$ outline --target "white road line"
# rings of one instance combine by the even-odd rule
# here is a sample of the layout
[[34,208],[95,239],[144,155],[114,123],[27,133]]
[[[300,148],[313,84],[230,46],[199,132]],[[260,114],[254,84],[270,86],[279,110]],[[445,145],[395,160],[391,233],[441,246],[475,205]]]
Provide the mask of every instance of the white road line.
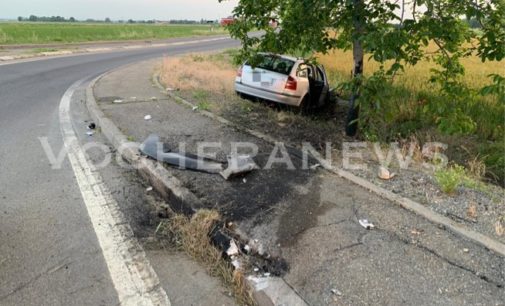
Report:
[[86,207],[105,259],[107,266],[121,305],[171,305],[164,289],[160,286],[158,277],[148,261],[142,248],[136,240],[130,227],[124,220],[117,203],[110,194],[99,173],[87,159],[84,152],[81,148],[72,126],[70,115],[70,103],[72,95],[83,81],[78,81],[71,86],[62,97],[59,108],[60,126],[69,160],[72,167]]

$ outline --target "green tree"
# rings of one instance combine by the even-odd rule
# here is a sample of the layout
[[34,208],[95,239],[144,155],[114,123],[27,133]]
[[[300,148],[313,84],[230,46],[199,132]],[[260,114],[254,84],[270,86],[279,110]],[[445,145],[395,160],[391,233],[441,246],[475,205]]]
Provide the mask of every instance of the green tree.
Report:
[[[241,60],[254,57],[259,51],[267,51],[279,53],[301,53],[307,55],[319,52],[326,53],[333,49],[352,49],[354,58],[353,79],[347,86],[352,93],[346,129],[348,135],[355,135],[358,127],[358,117],[360,106],[366,106],[380,94],[380,87],[385,81],[390,80],[407,65],[413,65],[426,58],[438,64],[439,68],[433,70],[432,81],[439,84],[442,91],[453,98],[464,99],[467,92],[457,78],[465,72],[459,61],[463,57],[476,54],[484,61],[501,61],[505,56],[505,0],[245,0],[241,0],[233,13],[238,21],[229,27],[232,36],[242,41],[242,49],[239,56]],[[368,78],[363,76],[365,54],[381,63],[381,68]],[[476,20],[481,28],[479,32],[473,31],[464,20]],[[255,29],[264,30],[265,34],[260,37],[251,36],[247,33]],[[434,42],[438,49],[433,53],[426,52],[426,48],[430,42]],[[280,20],[280,26],[277,30],[269,26],[270,19]]]

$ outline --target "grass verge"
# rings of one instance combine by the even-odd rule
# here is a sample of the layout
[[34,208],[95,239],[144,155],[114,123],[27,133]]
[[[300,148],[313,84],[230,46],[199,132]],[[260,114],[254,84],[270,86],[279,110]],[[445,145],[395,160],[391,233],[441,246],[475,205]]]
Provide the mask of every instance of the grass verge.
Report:
[[152,25],[144,24],[93,24],[71,23],[0,23],[0,44],[6,45],[15,44],[35,44],[58,43],[72,43],[98,41],[115,41],[130,40],[153,39],[163,39],[194,36],[203,36],[223,34],[227,33],[224,28],[207,25],[176,25],[156,24]]
[[[500,103],[497,97],[474,98],[465,105],[465,118],[475,123],[474,128],[466,132],[457,132],[451,120],[450,109],[428,81],[431,63],[422,63],[414,68],[407,69],[388,90],[384,99],[385,103],[381,104],[379,115],[373,117],[364,125],[360,138],[367,141],[388,143],[395,141],[415,140],[421,145],[427,142],[437,141],[449,145],[445,153],[451,161],[469,168],[476,164],[484,165],[485,173],[481,176],[484,180],[505,185],[505,103]],[[344,136],[343,130],[347,109],[333,104],[309,116],[300,116],[291,109],[280,106],[268,107],[264,104],[238,98],[234,92],[233,83],[236,72],[232,59],[234,51],[229,50],[220,54],[193,55],[175,58],[165,58],[162,70],[162,82],[180,90],[178,94],[185,98],[199,103],[204,100],[206,109],[213,111],[236,123],[245,125],[269,133],[286,142],[300,143],[307,140],[316,148],[324,148],[327,141],[338,147],[345,140],[353,141]],[[352,60],[348,53],[336,54],[321,57],[320,61],[324,63],[334,87],[349,78]],[[500,68],[493,63],[479,64],[477,59],[472,58],[463,63],[467,66],[466,81],[478,86],[485,85],[487,81],[487,74],[499,72]],[[451,131],[442,131],[439,127],[440,122]],[[373,71],[376,64],[372,62],[366,66]],[[435,109],[440,108],[444,111],[438,114]]]

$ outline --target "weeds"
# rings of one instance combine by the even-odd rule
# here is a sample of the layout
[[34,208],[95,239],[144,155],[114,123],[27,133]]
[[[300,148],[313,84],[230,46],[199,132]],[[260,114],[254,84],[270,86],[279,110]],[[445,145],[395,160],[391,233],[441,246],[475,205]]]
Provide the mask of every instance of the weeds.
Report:
[[191,218],[181,215],[176,215],[159,227],[157,231],[168,237],[173,244],[185,252],[206,268],[211,276],[219,277],[227,287],[232,289],[238,303],[242,305],[255,305],[247,286],[244,282],[244,277],[240,271],[234,271],[233,267],[226,261],[222,258],[222,252],[212,245],[208,235],[215,223],[220,220],[220,215],[216,211],[206,210],[200,210]]
[[448,194],[454,194],[457,188],[462,186],[473,189],[485,191],[486,189],[483,183],[474,177],[472,177],[464,167],[456,164],[447,168],[439,170],[435,172],[435,178],[442,191]]
[[206,111],[209,111],[211,108],[211,106],[209,102],[205,101],[202,101],[197,104],[198,109]]

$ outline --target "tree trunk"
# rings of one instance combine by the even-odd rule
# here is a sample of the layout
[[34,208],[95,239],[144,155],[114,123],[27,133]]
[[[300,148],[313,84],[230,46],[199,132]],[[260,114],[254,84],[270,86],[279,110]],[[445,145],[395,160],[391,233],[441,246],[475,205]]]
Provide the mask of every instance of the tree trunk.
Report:
[[360,79],[363,73],[363,67],[364,53],[360,38],[362,34],[364,21],[363,18],[364,0],[353,0],[354,10],[353,25],[354,23],[353,52],[354,67],[353,72],[353,90],[350,102],[350,107],[347,118],[346,133],[349,136],[355,136],[358,129],[359,107],[358,99],[359,99],[361,83]]

